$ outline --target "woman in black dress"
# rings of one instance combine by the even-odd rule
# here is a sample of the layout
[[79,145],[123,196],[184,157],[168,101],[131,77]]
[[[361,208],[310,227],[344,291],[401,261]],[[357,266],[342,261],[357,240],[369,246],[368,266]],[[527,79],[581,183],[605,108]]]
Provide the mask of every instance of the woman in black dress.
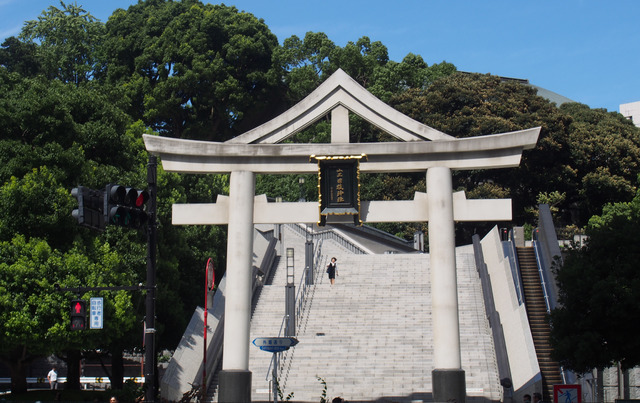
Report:
[[335,278],[337,274],[337,266],[336,261],[338,260],[334,257],[332,257],[331,261],[328,265],[327,268],[327,272],[332,286],[335,282]]

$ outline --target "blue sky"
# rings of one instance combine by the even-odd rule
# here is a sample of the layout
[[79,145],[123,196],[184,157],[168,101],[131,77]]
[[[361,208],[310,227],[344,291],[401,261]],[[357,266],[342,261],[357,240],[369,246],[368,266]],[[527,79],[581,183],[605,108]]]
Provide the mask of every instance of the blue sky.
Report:
[[[446,61],[454,64],[459,70],[528,79],[534,84],[595,108],[604,108],[616,112],[620,103],[640,101],[640,0],[589,1],[585,0],[507,0],[493,1],[421,0],[369,1],[337,0],[310,1],[305,0],[230,0],[225,3],[263,19],[280,41],[294,34],[302,38],[307,31],[323,32],[340,47],[365,35],[386,45],[392,60],[399,61],[409,53],[420,54],[428,64]],[[0,38],[17,35],[25,21],[35,19],[50,5],[59,6],[58,0],[0,0]],[[104,23],[116,8],[126,8],[138,0],[77,0],[76,2]]]

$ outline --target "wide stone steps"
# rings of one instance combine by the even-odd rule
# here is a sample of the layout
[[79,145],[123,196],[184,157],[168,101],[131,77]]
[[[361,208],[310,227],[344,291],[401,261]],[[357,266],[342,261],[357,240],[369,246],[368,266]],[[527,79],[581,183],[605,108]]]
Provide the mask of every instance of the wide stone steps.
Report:
[[[278,374],[285,397],[292,391],[294,401],[319,401],[323,391],[322,379],[327,384],[327,399],[340,395],[350,401],[372,401],[385,396],[400,403],[431,392],[431,373],[433,366],[430,275],[428,254],[353,255],[329,241],[323,245],[323,268],[334,255],[338,261],[338,274],[335,285],[331,286],[324,270],[320,271],[306,315],[301,320],[297,346],[282,355],[284,363]],[[458,284],[460,311],[462,362],[470,398],[474,395],[496,400],[501,396],[490,329],[485,318],[483,298],[471,248],[458,253]],[[264,286],[252,320],[251,338],[278,335],[284,314],[286,273],[284,259],[281,259],[271,285]],[[273,354],[251,347],[250,354],[250,369],[253,375],[253,401],[269,400],[269,365]],[[294,245],[296,261],[304,262],[304,239],[286,232],[287,247]]]

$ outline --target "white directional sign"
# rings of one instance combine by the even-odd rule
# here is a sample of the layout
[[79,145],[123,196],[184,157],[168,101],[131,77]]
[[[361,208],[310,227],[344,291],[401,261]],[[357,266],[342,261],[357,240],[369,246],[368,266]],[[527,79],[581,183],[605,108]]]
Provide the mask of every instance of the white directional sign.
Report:
[[90,300],[90,329],[103,329],[103,297],[91,297]]
[[270,337],[268,338],[257,338],[253,340],[253,344],[258,347],[262,350],[274,353],[284,351],[298,344],[298,340],[293,337]]

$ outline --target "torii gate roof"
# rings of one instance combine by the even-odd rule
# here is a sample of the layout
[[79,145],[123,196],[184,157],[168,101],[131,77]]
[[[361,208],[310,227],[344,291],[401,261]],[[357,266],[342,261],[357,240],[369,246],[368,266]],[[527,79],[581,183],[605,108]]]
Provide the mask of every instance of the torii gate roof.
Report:
[[[349,156],[366,154],[367,160],[360,165],[361,172],[400,172],[423,171],[434,166],[448,167],[452,169],[478,169],[512,167],[519,165],[523,149],[534,148],[540,132],[539,127],[513,132],[458,139],[414,120],[387,105],[371,94],[343,71],[338,70],[308,96],[278,117],[226,142],[212,142],[176,139],[149,135],[143,136],[148,151],[161,157],[164,169],[168,171],[198,173],[223,173],[235,170],[244,170],[260,173],[317,173],[317,165],[309,160],[310,156]],[[348,118],[348,114],[333,113],[346,108],[401,141],[380,143],[348,143]],[[277,144],[312,124],[332,112],[332,142],[319,144]],[[335,127],[347,132],[334,136]],[[336,124],[336,117],[342,121]]]

